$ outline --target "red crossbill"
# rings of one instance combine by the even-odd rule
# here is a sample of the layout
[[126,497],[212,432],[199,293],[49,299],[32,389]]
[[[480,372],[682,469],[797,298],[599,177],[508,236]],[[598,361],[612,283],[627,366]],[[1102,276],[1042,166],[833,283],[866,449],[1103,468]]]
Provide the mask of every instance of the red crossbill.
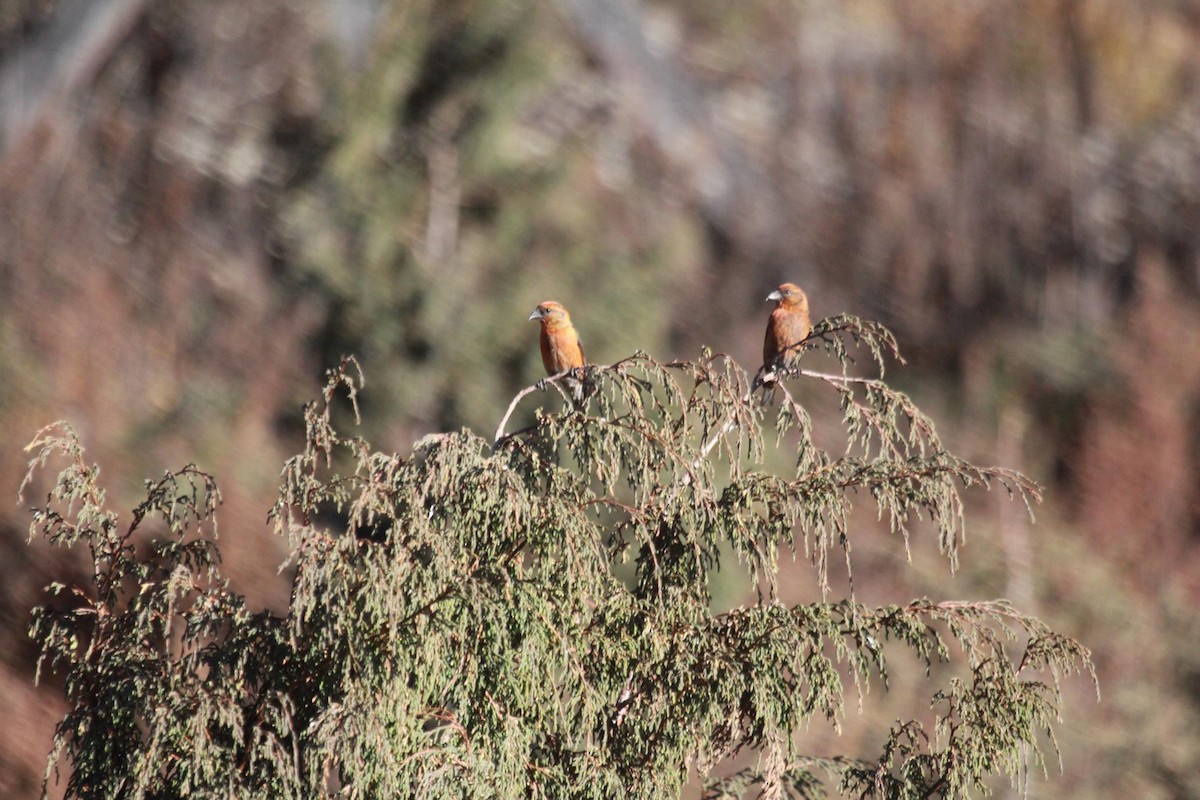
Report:
[[537,306],[528,319],[540,321],[540,346],[543,364],[548,375],[552,376],[585,365],[585,357],[582,344],[566,310],[560,303],[553,301],[546,301]]
[[591,395],[595,388],[587,378],[583,376],[581,367],[588,361],[583,355],[583,343],[571,322],[571,316],[561,304],[549,299],[535,308],[528,319],[541,321],[541,365],[546,367],[546,375],[555,375],[568,371],[572,373],[564,382],[564,386],[571,394],[571,403],[577,409],[582,408],[584,399]]
[[811,323],[807,295],[793,283],[783,283],[765,299],[777,302],[771,314],[766,328],[763,351],[764,363],[758,383],[763,384],[774,383],[776,370],[794,368],[801,351],[799,346],[811,333]]

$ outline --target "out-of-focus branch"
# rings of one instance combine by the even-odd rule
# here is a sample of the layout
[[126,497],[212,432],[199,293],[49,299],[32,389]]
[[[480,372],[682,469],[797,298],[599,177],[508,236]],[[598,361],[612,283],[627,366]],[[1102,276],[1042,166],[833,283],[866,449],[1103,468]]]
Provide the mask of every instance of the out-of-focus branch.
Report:
[[92,77],[128,30],[149,4],[149,0],[62,0],[53,17],[43,30],[31,37],[0,60],[0,157],[12,151],[54,105],[63,102],[73,91]]
[[327,17],[338,42],[352,64],[361,66],[375,32],[382,6],[381,0],[326,0],[325,4]]
[[778,221],[766,180],[760,180],[757,169],[736,141],[716,126],[703,91],[672,59],[655,51],[647,40],[638,4],[632,0],[555,0],[583,45],[603,64],[618,86],[617,100],[640,123],[662,153],[683,172],[709,224],[732,242],[744,246],[769,242]]
[[[997,502],[996,509],[1001,541],[1005,555],[1007,570],[1007,596],[1019,607],[1031,611],[1036,608],[1036,593],[1033,581],[1033,556],[1030,538],[1028,518],[1011,508],[1011,504]],[[1002,464],[1006,459],[1023,457],[1023,443],[1028,423],[1023,411],[1011,404],[1001,412],[997,437],[997,457]]]
[[441,107],[434,115],[429,128],[429,142],[427,150],[427,164],[430,195],[423,252],[425,267],[432,271],[451,267],[459,235],[460,207],[462,196],[462,182],[460,176],[460,155],[455,136],[461,123],[462,109],[450,103]]

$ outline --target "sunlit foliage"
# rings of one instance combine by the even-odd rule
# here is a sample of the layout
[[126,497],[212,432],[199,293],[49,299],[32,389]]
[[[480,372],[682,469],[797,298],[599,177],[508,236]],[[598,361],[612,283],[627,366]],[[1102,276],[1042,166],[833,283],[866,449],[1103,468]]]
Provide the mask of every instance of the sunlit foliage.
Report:
[[[96,571],[91,586],[50,588],[58,598],[35,612],[32,634],[43,650],[42,666],[63,674],[70,711],[58,727],[48,774],[65,769],[69,797],[255,796],[620,798],[677,796],[693,771],[708,797],[959,797],[1002,772],[1018,780],[1058,713],[1060,675],[1092,670],[1088,650],[1004,602],[909,601],[876,608],[834,594],[827,567],[830,550],[850,561],[850,504],[868,501],[905,541],[931,531],[947,558],[957,559],[963,527],[961,489],[998,484],[1028,502],[1038,488],[1016,472],[972,465],[946,452],[929,419],[881,380],[851,374],[848,346],[858,343],[880,370],[896,343],[880,326],[847,317],[819,322],[806,346],[832,354],[841,372],[794,371],[784,386],[815,380],[840,399],[847,447],[831,453],[814,444],[811,419],[790,390],[776,409],[764,409],[746,372],[727,356],[705,352],[696,360],[659,363],[640,353],[610,365],[584,367],[596,390],[581,409],[560,396],[565,374],[518,394],[491,441],[467,430],[424,437],[404,456],[383,452],[335,427],[333,410],[346,402],[356,410],[362,378],[353,359],[331,371],[322,399],[305,407],[306,447],[285,464],[270,523],[291,544],[292,604],[285,617],[251,612],[217,574],[215,482],[191,465],[147,485],[147,498],[123,525],[109,505],[73,431],[63,423],[42,431],[32,443],[31,477],[54,456],[68,459],[44,506],[35,509],[30,535],[90,547]],[[931,696],[932,724],[898,719],[880,755],[805,753],[798,734],[814,723],[840,725],[848,692],[861,694],[896,670],[927,670],[940,661],[958,665]],[[790,606],[779,599],[779,557],[789,553],[812,561],[824,601]],[[710,580],[716,570],[744,572],[753,588],[752,602],[720,613],[711,609]],[[795,455],[787,472],[766,469],[772,438]],[[506,431],[514,407],[542,402],[525,427]]]

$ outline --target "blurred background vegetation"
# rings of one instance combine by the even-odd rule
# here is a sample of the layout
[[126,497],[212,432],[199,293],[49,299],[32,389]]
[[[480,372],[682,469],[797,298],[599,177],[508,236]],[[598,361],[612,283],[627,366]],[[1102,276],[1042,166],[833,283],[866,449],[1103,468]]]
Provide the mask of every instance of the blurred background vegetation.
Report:
[[[286,608],[289,575],[277,573],[285,552],[264,524],[282,462],[301,442],[299,409],[341,353],[356,353],[365,367],[364,435],[402,453],[422,434],[468,426],[489,433],[514,392],[540,377],[535,327],[524,319],[539,300],[558,299],[570,308],[592,359],[606,364],[639,348],[661,359],[693,356],[706,344],[756,368],[770,289],[787,278],[808,289],[816,318],[846,312],[877,319],[895,330],[911,365],[889,375],[940,423],[943,438],[968,459],[1020,468],[1049,488],[1036,524],[1000,498],[977,496],[961,572],[952,576],[929,542],[916,542],[913,559],[865,518],[855,541],[856,587],[864,602],[1003,596],[1095,649],[1104,699],[1096,703],[1086,682],[1068,686],[1062,776],[1029,792],[1064,797],[1200,798],[1200,92],[1200,3],[1195,0],[754,0],[289,0],[273,3],[232,0],[5,0],[0,12],[0,485],[13,498],[34,431],[59,417],[75,424],[115,498],[137,498],[143,480],[192,461],[217,475],[224,494],[220,544],[226,574],[253,605]],[[35,689],[27,624],[45,582],[80,577],[72,556],[26,544],[26,509],[0,505],[0,796],[34,797],[62,700],[53,679]],[[896,716],[921,714],[899,679],[891,693],[854,710],[835,749],[828,729],[811,731],[810,753],[867,751]],[[801,563],[791,573],[790,600],[814,597],[813,573]]]

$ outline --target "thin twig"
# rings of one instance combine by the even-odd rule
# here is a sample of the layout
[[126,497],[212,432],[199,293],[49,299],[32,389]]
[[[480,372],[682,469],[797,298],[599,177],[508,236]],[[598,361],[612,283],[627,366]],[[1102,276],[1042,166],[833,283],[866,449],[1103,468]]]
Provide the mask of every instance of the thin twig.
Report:
[[567,403],[574,403],[573,397],[558,383],[568,377],[582,381],[586,379],[575,375],[585,376],[588,369],[606,372],[620,372],[620,368],[628,363],[648,359],[642,351],[637,351],[632,355],[621,359],[609,365],[598,365],[586,364],[582,367],[574,367],[540,380],[534,384],[520,391],[512,400],[498,426],[493,441],[493,449],[504,440],[533,429],[526,428],[507,436],[504,431],[510,418],[520,401],[535,390],[542,390],[551,385]]
[[497,446],[505,437],[504,433],[507,423],[521,400],[534,391],[539,390],[545,390],[546,385],[552,386],[562,394],[564,400],[569,400],[567,394],[558,384],[559,380],[571,375],[574,369],[567,369],[553,376],[540,380],[520,391],[512,400],[499,424],[494,437],[493,447]]
[[879,385],[884,383],[880,378],[874,378],[862,377],[821,372],[812,370],[801,369],[793,371],[784,374],[795,374],[822,379],[830,382],[841,383],[854,383],[866,385]]
[[539,388],[540,382],[524,389],[517,394],[510,403],[506,412],[502,418],[495,433],[493,447],[499,444],[504,435],[504,431],[508,421],[520,401],[526,396]]

